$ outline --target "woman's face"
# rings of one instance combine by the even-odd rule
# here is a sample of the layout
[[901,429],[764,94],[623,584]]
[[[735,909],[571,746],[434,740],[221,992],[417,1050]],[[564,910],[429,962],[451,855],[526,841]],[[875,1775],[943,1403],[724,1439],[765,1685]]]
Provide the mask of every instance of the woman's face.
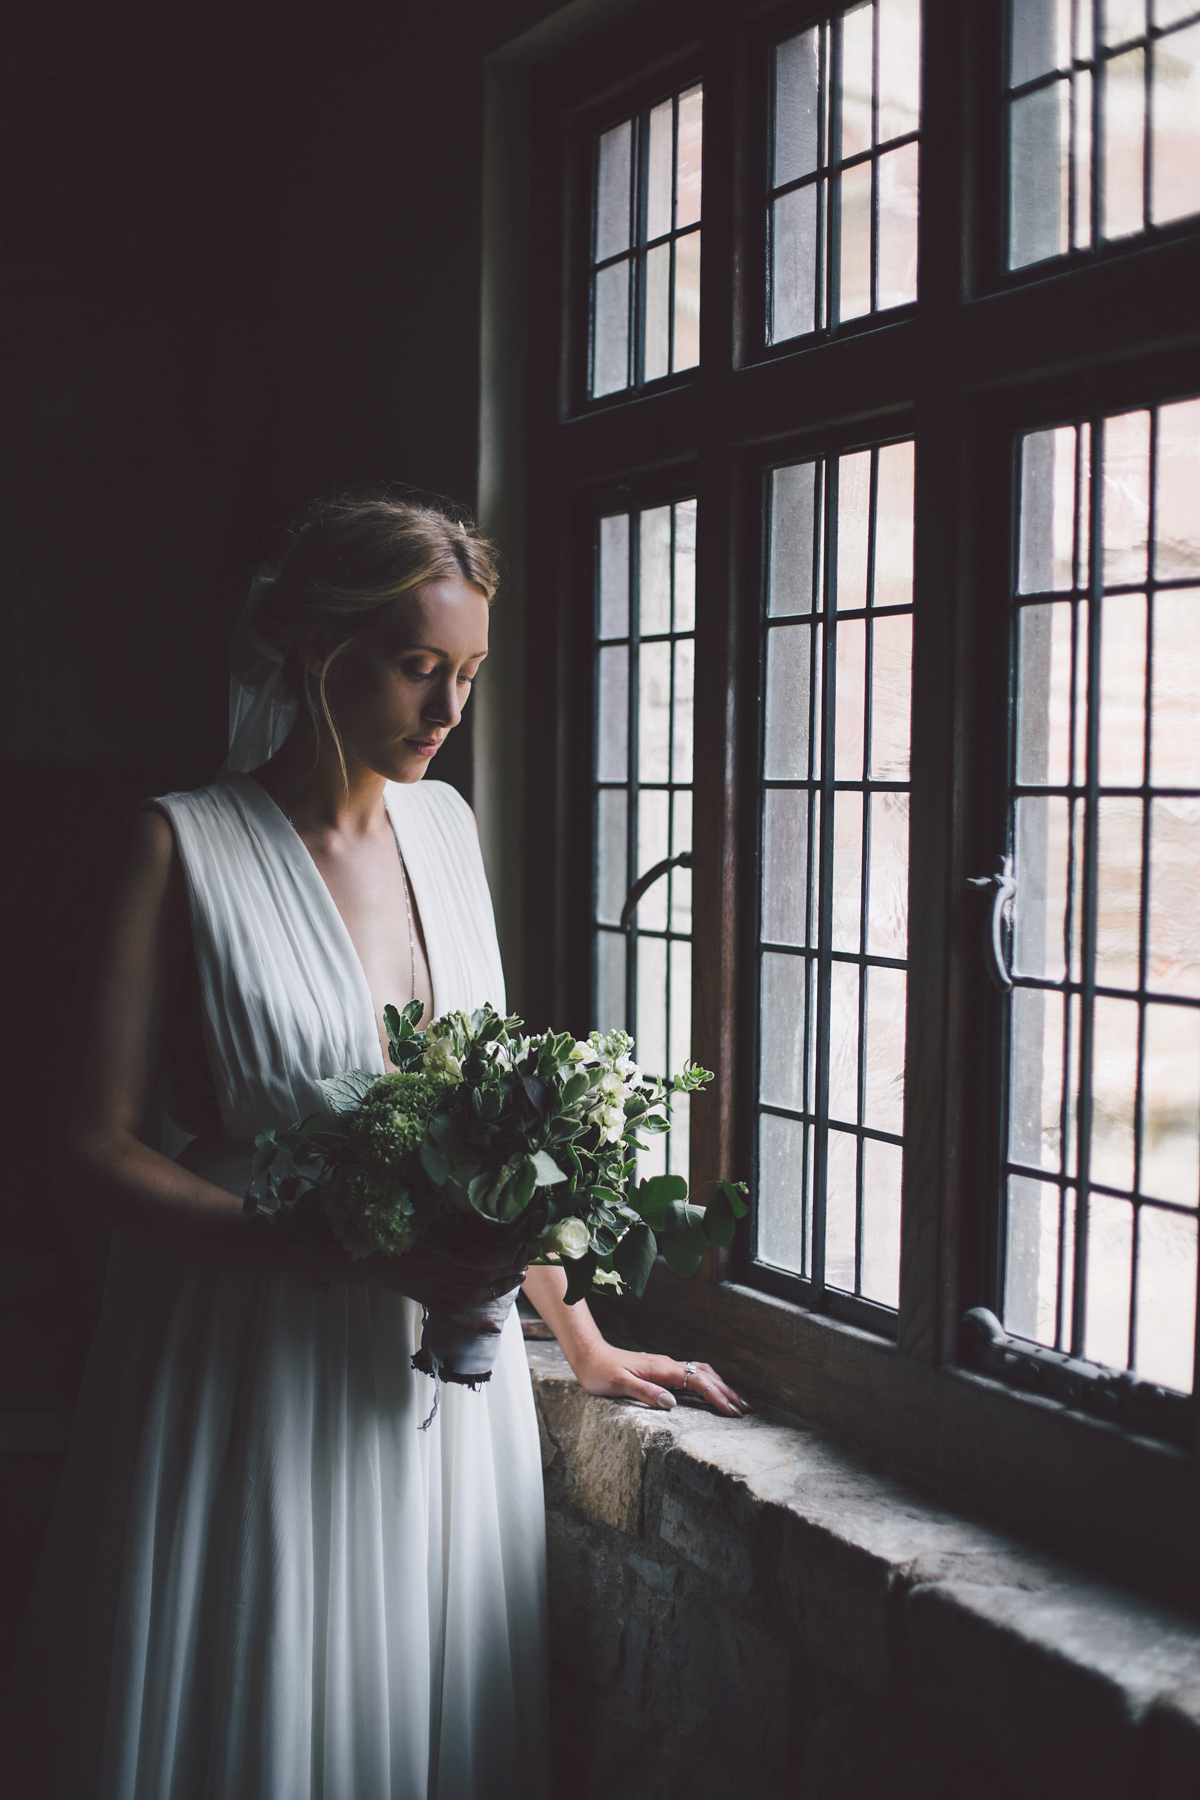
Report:
[[327,690],[349,765],[355,762],[392,781],[414,782],[422,778],[449,731],[457,725],[488,644],[489,607],[483,592],[463,578],[428,583],[393,602],[380,622],[333,665]]

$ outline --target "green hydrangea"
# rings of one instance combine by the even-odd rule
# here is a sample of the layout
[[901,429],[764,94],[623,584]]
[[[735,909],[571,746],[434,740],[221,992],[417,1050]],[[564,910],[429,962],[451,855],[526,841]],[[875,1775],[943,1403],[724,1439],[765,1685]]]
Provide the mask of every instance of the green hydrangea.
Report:
[[349,1123],[354,1159],[334,1171],[324,1188],[323,1209],[337,1237],[355,1260],[372,1254],[401,1255],[410,1248],[424,1220],[409,1177],[420,1174],[411,1161],[418,1153],[430,1114],[439,1106],[452,1082],[427,1074],[395,1072],[381,1076]]

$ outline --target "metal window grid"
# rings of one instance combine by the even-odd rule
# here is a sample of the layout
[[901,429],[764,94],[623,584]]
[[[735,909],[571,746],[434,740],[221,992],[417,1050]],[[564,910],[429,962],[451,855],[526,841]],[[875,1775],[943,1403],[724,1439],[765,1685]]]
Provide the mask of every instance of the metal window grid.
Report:
[[[868,985],[872,968],[907,972],[907,959],[867,952],[871,884],[871,795],[910,794],[910,783],[870,776],[874,658],[873,625],[881,619],[912,616],[912,604],[874,606],[879,445],[871,446],[865,607],[842,609],[837,607],[839,454],[814,459],[816,484],[812,582],[813,610],[806,613],[775,613],[762,606],[758,881],[756,961],[759,984],[757,1062],[762,1062],[761,989],[764,955],[797,956],[809,966],[804,1002],[805,1106],[792,1108],[762,1101],[760,1072],[755,1077],[756,1128],[754,1134],[756,1273],[763,1284],[786,1295],[800,1288],[810,1302],[894,1337],[897,1311],[863,1296],[864,1144],[871,1140],[903,1150],[903,1134],[865,1125]],[[854,1120],[835,1118],[834,1127],[856,1139],[854,1285],[850,1292],[832,1287],[826,1272],[826,1210],[830,1116],[830,1034],[832,974],[835,963],[858,969],[857,1114]],[[766,777],[766,676],[769,639],[773,631],[795,625],[811,626],[807,728],[812,757],[808,779],[787,780]],[[776,942],[763,934],[765,796],[775,790],[808,794],[805,946]],[[796,1174],[803,1250],[799,1269],[773,1268],[758,1252],[761,1119],[770,1115],[803,1124],[806,1152]],[[837,639],[839,626],[863,620],[866,630],[862,775],[855,779],[835,778]],[[834,796],[840,794],[863,796],[862,856],[858,909],[859,951],[833,950]],[[767,488],[768,532],[772,499]]]
[[[661,996],[667,1068],[647,1073],[673,1074],[690,1054],[690,1043],[673,1042],[673,987],[677,978],[670,946],[686,945],[690,969],[691,935],[690,872],[673,868],[661,878],[665,893],[665,924],[662,928],[639,925],[639,907],[623,932],[614,917],[601,917],[600,896],[604,885],[603,846],[598,817],[601,794],[611,792],[625,795],[626,819],[622,897],[645,870],[639,866],[639,804],[645,794],[666,795],[668,858],[692,848],[690,828],[683,843],[676,797],[692,798],[691,757],[682,780],[677,742],[677,646],[694,644],[694,606],[685,629],[675,629],[681,614],[677,594],[682,512],[690,511],[694,550],[695,500],[671,503],[668,567],[670,571],[669,630],[641,632],[641,519],[655,508],[631,508],[621,515],[606,512],[605,519],[623,516],[628,520],[628,628],[622,635],[602,635],[600,592],[602,574],[600,520],[595,531],[593,660],[597,663],[601,651],[624,648],[628,655],[624,780],[600,779],[603,756],[601,712],[597,703],[594,724],[592,823],[593,865],[593,1020],[601,1029],[624,1028],[635,1040],[635,1056],[641,1061],[637,1043],[639,1011],[647,999],[639,984],[639,942],[665,943],[665,981]],[[643,780],[638,769],[642,647],[657,644],[671,647],[666,781]],[[623,1018],[601,1018],[600,961],[604,945],[614,949],[624,943]],[[688,1170],[687,1103],[676,1101],[674,1126],[661,1141],[667,1169],[686,1175]],[[686,916],[688,927],[681,930],[679,921]]]
[[[831,148],[841,144],[841,52],[845,8],[811,28],[817,31],[818,65],[817,161],[815,169],[797,178],[777,185],[768,179],[767,220],[767,342],[792,342],[795,336],[774,334],[773,270],[774,264],[773,241],[777,201],[808,186],[817,188],[814,315],[814,332],[835,328],[839,322],[841,181],[847,171],[871,165],[870,304],[866,317],[878,311],[878,264],[879,218],[878,164],[880,155],[920,141],[919,129],[879,141],[879,22],[877,5],[872,4],[872,144],[869,148],[844,159]],[[770,145],[775,145],[777,133],[777,56],[772,56]]]
[[[1067,803],[1068,832],[1061,981],[1014,972],[1012,989],[1063,995],[1058,1170],[1010,1156],[1012,1008],[1005,1008],[1005,1126],[1001,1168],[997,1294],[1005,1305],[1008,1192],[1011,1177],[1044,1183],[1058,1189],[1058,1248],[1053,1345],[1036,1350],[1018,1335],[1007,1340],[1015,1377],[1024,1381],[1040,1360],[1070,1373],[1074,1402],[1140,1423],[1162,1434],[1190,1442],[1190,1409],[1160,1384],[1141,1380],[1133,1373],[1138,1351],[1138,1279],[1142,1219],[1148,1210],[1196,1219],[1199,1208],[1143,1193],[1146,1004],[1200,1011],[1200,999],[1156,990],[1148,984],[1152,800],[1200,798],[1200,789],[1155,784],[1152,757],[1155,597],[1197,587],[1196,576],[1160,580],[1156,570],[1159,407],[1151,413],[1147,571],[1144,581],[1104,582],[1103,479],[1106,423],[1118,413],[1077,420],[1071,587],[1019,591],[1020,504],[1015,505],[1010,655],[1009,847],[1015,850],[1017,806],[1022,799],[1061,799]],[[1066,783],[1018,781],[1020,706],[1017,679],[1021,615],[1047,604],[1070,605],[1070,695]],[[1147,597],[1141,783],[1109,783],[1100,779],[1100,699],[1103,602],[1128,594]],[[1116,986],[1096,980],[1099,804],[1109,798],[1132,799],[1142,806],[1136,985]],[[1127,1203],[1132,1210],[1125,1374],[1119,1387],[1099,1382],[1089,1395],[1087,1372],[1072,1366],[1085,1361],[1089,1296],[1089,1199],[1096,1194]],[[1094,1025],[1097,998],[1137,1003],[1136,1084],[1132,1095],[1133,1177],[1129,1188],[1093,1179]],[[1023,433],[1016,441],[1015,492],[1020,493]]]
[[[1151,219],[1154,147],[1151,112],[1157,45],[1200,20],[1200,6],[1160,27],[1148,17],[1144,31],[1111,44],[1104,43],[1104,0],[1070,0],[1070,53],[1059,66],[1021,83],[1010,84],[1006,77],[1006,162],[1011,172],[1013,110],[1016,103],[1031,94],[1069,82],[1067,167],[1067,246],[1060,256],[1088,254],[1108,240],[1103,220],[1104,128],[1104,85],[1110,63],[1132,51],[1144,52],[1142,143],[1142,222],[1139,233],[1118,233],[1121,241],[1161,229]],[[1012,264],[1012,175],[1005,184],[1006,225],[1004,234],[1010,268],[1041,267],[1050,257]],[[1086,206],[1080,202],[1079,175],[1081,138],[1085,142],[1088,179]],[[1005,68],[1011,73],[1015,4],[1009,1]],[[1087,83],[1086,100],[1081,101],[1081,79]],[[1077,54],[1083,44],[1088,47],[1087,54]]]
[[[671,229],[651,237],[648,232],[650,117],[654,105],[645,106],[629,120],[634,146],[630,164],[630,229],[628,246],[605,257],[596,256],[596,237],[599,215],[600,139],[614,127],[608,124],[593,140],[592,194],[589,266],[588,397],[609,397],[645,385],[647,259],[652,251],[663,245],[669,246],[669,278],[666,304],[668,337],[667,375],[676,373],[676,273],[679,241],[701,234],[701,218],[679,229],[676,225],[679,181],[679,101],[695,90],[702,91],[701,84],[693,83],[669,96],[672,108]],[[597,353],[597,283],[602,272],[625,263],[629,266],[627,310],[627,378],[625,383],[596,395],[595,385]]]

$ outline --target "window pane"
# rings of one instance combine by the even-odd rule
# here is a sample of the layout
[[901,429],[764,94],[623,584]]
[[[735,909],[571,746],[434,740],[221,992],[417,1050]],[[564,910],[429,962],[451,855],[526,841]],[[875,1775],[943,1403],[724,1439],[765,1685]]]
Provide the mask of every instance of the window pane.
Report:
[[672,649],[669,641],[642,644],[638,661],[638,777],[640,782],[666,782],[670,775],[671,684]]
[[868,545],[870,513],[871,452],[860,452],[839,458],[838,528],[837,539],[837,605],[841,612],[865,607],[867,593]]
[[639,630],[643,637],[669,632],[671,625],[671,543],[672,510],[668,505],[645,511],[641,514],[639,540],[640,561],[639,578]]
[[820,529],[818,502],[818,464],[810,461],[775,470],[772,475],[770,522],[770,568],[768,586],[768,615],[804,614],[813,611],[814,580],[817,570]]
[[848,10],[842,17],[841,116],[841,157],[847,158],[869,149],[872,143],[873,7],[869,4]]
[[1151,801],[1150,904],[1149,908],[1147,987],[1153,992],[1200,998],[1200,909],[1196,898],[1200,891],[1200,798],[1162,798]]
[[626,940],[623,934],[613,931],[598,933],[596,941],[596,1026],[603,1032],[626,1028],[625,972]]
[[1150,1004],[1145,1012],[1144,1077],[1142,1104],[1142,1148],[1141,1193],[1193,1207],[1200,1187],[1200,1010]]
[[866,621],[848,620],[839,624],[836,641],[836,688],[834,774],[836,780],[861,780],[864,774],[865,724]]
[[865,1100],[864,1122],[877,1130],[900,1134],[903,1124],[906,978],[903,970],[874,967],[867,970]]
[[897,614],[874,619],[871,629],[871,671],[870,775],[876,780],[907,781],[909,772],[909,749],[911,729],[911,659],[912,623],[910,614]]
[[763,864],[762,935],[766,942],[800,945],[810,942],[809,873],[809,844],[808,823],[810,796],[807,790],[775,790],[767,790],[764,796],[762,851]]
[[695,622],[695,575],[697,510],[695,501],[684,501],[674,507],[674,562],[673,629],[677,632],[692,632]]
[[1068,781],[1071,726],[1073,609],[1068,602],[1023,606],[1018,616],[1018,656],[1019,728],[1017,746],[1017,780],[1023,784],[1065,785]]
[[623,646],[603,649],[598,654],[598,671],[597,776],[601,781],[623,781],[627,768],[628,711],[628,651]]
[[1104,786],[1140,785],[1143,778],[1145,727],[1146,601],[1143,595],[1107,595],[1102,606],[1099,774]]
[[766,733],[764,773],[768,779],[801,780],[809,776],[812,727],[810,716],[810,684],[813,650],[813,629],[806,626],[773,627],[767,640]]
[[668,100],[650,110],[647,164],[646,232],[649,240],[670,232],[672,216],[674,109],[672,101]]
[[629,381],[628,357],[629,341],[629,264],[623,260],[598,271],[595,281],[595,303],[592,394],[600,396],[625,388]]
[[644,380],[649,381],[667,374],[669,369],[670,321],[670,273],[671,247],[669,243],[663,243],[648,252],[645,264],[645,317]]
[[1146,9],[1145,0],[1101,0],[1101,41],[1106,45],[1115,46],[1142,35],[1146,28]]
[[1153,140],[1151,218],[1159,225],[1200,211],[1200,25],[1194,25],[1157,41],[1153,53],[1152,118]]
[[1113,238],[1140,231],[1143,226],[1143,148],[1145,92],[1145,52],[1137,48],[1109,61],[1105,68],[1102,105],[1105,140],[1103,217],[1105,237]]
[[1012,960],[1014,973],[1034,978],[1061,979],[1064,973],[1064,932],[1067,886],[1068,802],[1058,798],[1024,797],[1016,802],[1016,863],[1020,873],[1014,907]]
[[700,352],[700,283],[701,233],[696,230],[676,240],[673,368],[678,371],[698,365]]
[[1013,1162],[1057,1172],[1061,1167],[1064,1002],[1061,994],[1040,989],[1017,987],[1012,996],[1010,1075],[1009,1156]]
[[1129,1202],[1094,1193],[1090,1199],[1087,1250],[1087,1308],[1084,1352],[1088,1359],[1119,1367],[1127,1366],[1132,1268],[1133,1209]]
[[619,922],[629,883],[627,879],[627,797],[624,789],[601,789],[597,795],[596,914],[598,920],[615,925]]
[[1070,50],[1071,0],[1015,0],[1012,7],[1011,40],[1011,85],[1017,86],[1042,74],[1069,65]]
[[813,331],[817,325],[817,212],[819,185],[811,184],[779,197],[772,209],[771,252],[771,341],[778,342]]
[[862,1291],[865,1297],[890,1308],[898,1307],[899,1296],[902,1154],[900,1145],[865,1139],[863,1145]]
[[1200,689],[1200,588],[1160,592],[1154,601],[1151,778],[1155,786],[1200,788],[1200,734],[1196,729],[1195,705]]
[[678,113],[678,147],[676,228],[680,229],[698,222],[701,217],[702,150],[702,88],[698,85],[680,94]]
[[1091,1178],[1108,1186],[1133,1190],[1133,1110],[1137,1068],[1138,1008],[1136,1002],[1097,996],[1094,1007],[1092,1166]]
[[1105,427],[1103,500],[1104,510],[1104,578],[1106,585],[1143,582],[1147,568],[1150,450],[1150,413],[1141,411],[1119,415],[1108,420]]
[[830,1009],[828,1071],[829,1086],[828,1101],[830,1118],[849,1124],[859,1123],[859,1099],[858,1090],[860,1035],[859,1005],[860,995],[860,972],[857,964],[834,961],[830,968]]
[[843,173],[840,184],[840,264],[839,315],[843,320],[859,316],[871,310],[871,219],[872,165],[868,162],[856,165]]
[[599,262],[627,248],[630,243],[630,225],[632,161],[632,121],[626,121],[599,136],[598,151],[595,240],[595,258]]
[[[1061,1265],[1065,1273],[1072,1268],[1073,1240],[1060,1252],[1060,1190],[1048,1183],[1013,1174],[1008,1180],[1004,1312],[1006,1327],[1017,1334],[1051,1346],[1056,1342],[1056,1306]],[[1067,1223],[1073,1223],[1073,1197],[1068,1190]]]
[[797,1121],[770,1114],[761,1115],[759,1128],[758,1203],[756,1211],[756,1253],[759,1259],[775,1267],[801,1273],[806,1271],[804,1212],[802,1204],[806,1128]]
[[1142,1378],[1188,1394],[1192,1390],[1195,1341],[1197,1225],[1196,1219],[1145,1207],[1140,1212],[1137,1291],[1138,1309],[1138,1338],[1135,1370]]
[[1009,267],[1018,268],[1060,254],[1067,247],[1069,84],[1063,80],[1033,91],[1013,101],[1010,111]]
[[878,160],[879,207],[878,276],[877,306],[882,309],[909,303],[916,299],[919,146],[913,142],[883,155]]
[[832,797],[834,816],[832,888],[833,902],[832,946],[834,950],[857,952],[861,947],[862,862],[863,798],[858,793],[838,792]]
[[920,90],[920,0],[878,0],[878,137],[880,142],[915,131],[918,125]]
[[600,574],[599,637],[614,638],[627,636],[629,626],[629,515],[620,514],[600,520]]
[[1020,590],[1024,593],[1071,589],[1073,582],[1076,505],[1076,428],[1066,427],[1056,430],[1027,433],[1022,440],[1020,530]]
[[1183,579],[1200,574],[1200,510],[1195,499],[1200,490],[1200,399],[1163,406],[1158,412],[1158,466],[1157,475],[1155,573],[1158,580]]
[[907,913],[909,858],[909,797],[907,793],[872,794],[870,801],[871,844],[867,949],[871,954],[904,959],[907,954]]
[[[666,791],[644,790],[638,795],[637,814],[637,876],[641,875],[668,857],[669,849],[670,796]],[[667,927],[668,881],[661,879],[648,890],[639,903],[637,918],[639,931],[664,931]]]
[[819,30],[813,28],[783,42],[775,51],[774,184],[779,187],[816,169],[818,160],[819,98]]
[[855,1259],[858,1141],[854,1135],[830,1128],[827,1141],[825,1273],[828,1285],[851,1293],[855,1287]]
[[912,595],[914,453],[912,441],[885,447],[878,452],[877,497],[873,604],[878,607],[911,604]]
[[762,1044],[760,1063],[760,1097],[764,1101],[800,1112],[804,1107],[806,987],[809,963],[802,957],[768,952],[763,956],[760,999]]

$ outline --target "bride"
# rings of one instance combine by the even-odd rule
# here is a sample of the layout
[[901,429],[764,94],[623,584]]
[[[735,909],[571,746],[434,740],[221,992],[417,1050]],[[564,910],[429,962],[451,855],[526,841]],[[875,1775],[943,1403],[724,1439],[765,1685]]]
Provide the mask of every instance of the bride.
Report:
[[727,1417],[744,1405],[711,1368],[607,1345],[582,1303],[568,1310],[559,1268],[518,1269],[498,1251],[456,1265],[430,1252],[356,1262],[284,1251],[242,1213],[253,1135],[319,1109],[316,1081],[346,1067],[385,1069],[382,1007],[416,997],[432,1015],[505,999],[493,917],[471,811],[449,785],[422,780],[460,715],[485,654],[496,573],[490,546],[469,526],[430,508],[373,496],[313,507],[253,594],[235,637],[230,759],[213,786],[151,801],[131,820],[119,879],[99,939],[73,1065],[76,1102],[67,1142],[67,1183],[80,1210],[117,1228],[105,1302],[32,1604],[4,1743],[20,1800],[536,1800],[546,1794],[544,1523],[537,1427],[518,1318],[510,1314],[488,1387],[444,1390],[430,1430],[431,1383],[411,1368],[424,1307],[465,1314],[522,1282],[586,1390],[670,1408],[685,1386]]

